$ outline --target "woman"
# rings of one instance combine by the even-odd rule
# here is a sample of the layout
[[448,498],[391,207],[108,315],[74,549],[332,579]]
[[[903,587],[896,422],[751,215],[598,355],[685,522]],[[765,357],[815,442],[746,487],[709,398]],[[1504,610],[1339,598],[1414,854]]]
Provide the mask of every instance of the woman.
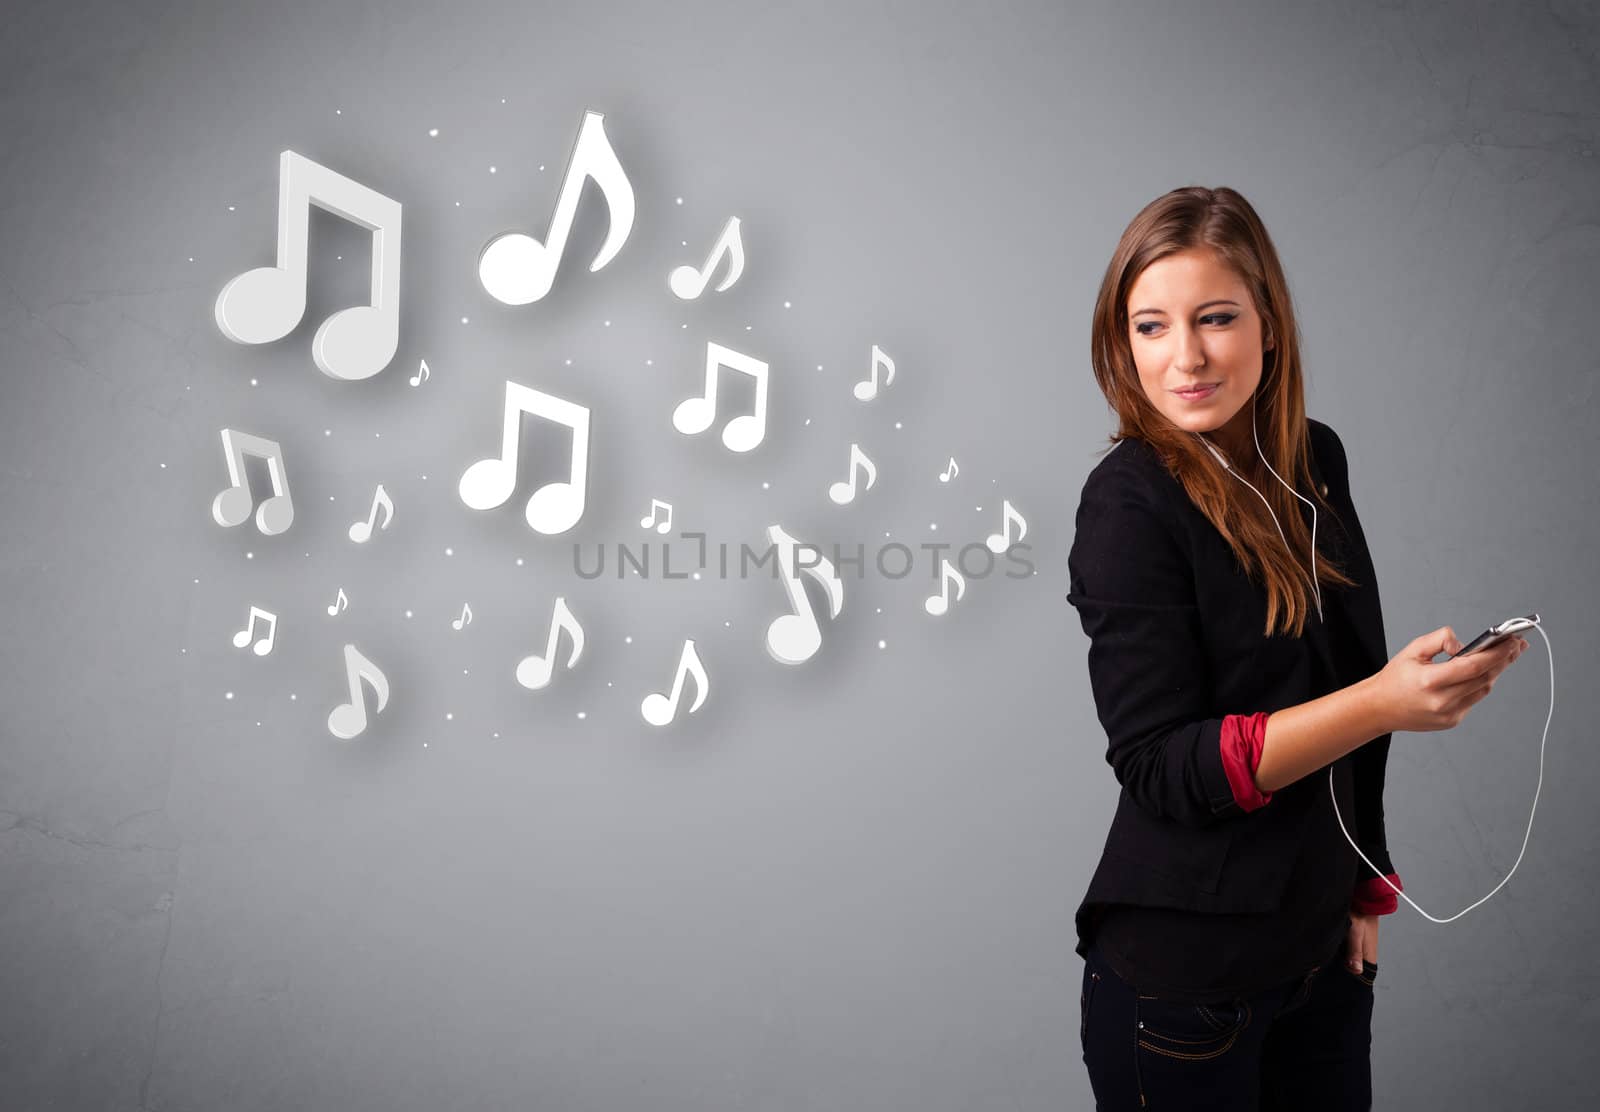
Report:
[[1121,794],[1104,850],[1075,920],[1084,971],[1080,1039],[1099,1109],[1370,1109],[1370,1034],[1380,915],[1394,911],[1401,885],[1385,846],[1382,794],[1391,731],[1445,730],[1458,724],[1528,644],[1520,637],[1463,658],[1431,662],[1462,647],[1448,626],[1419,637],[1388,661],[1375,573],[1350,493],[1345,447],[1330,426],[1305,416],[1298,331],[1279,257],[1253,207],[1233,189],[1188,187],[1156,199],[1124,231],[1102,282],[1092,325],[1093,373],[1120,423],[1112,447],[1084,483],[1069,562],[1070,595],[1088,637],[1091,686]]

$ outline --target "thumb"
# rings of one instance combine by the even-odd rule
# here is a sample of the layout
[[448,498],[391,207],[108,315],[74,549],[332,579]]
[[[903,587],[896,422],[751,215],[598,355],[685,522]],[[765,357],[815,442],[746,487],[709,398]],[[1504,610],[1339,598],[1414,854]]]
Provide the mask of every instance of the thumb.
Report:
[[1444,626],[1422,636],[1412,643],[1413,655],[1424,662],[1430,662],[1432,658],[1440,653],[1447,653],[1453,655],[1464,647],[1449,626]]
[[1346,958],[1348,966],[1353,972],[1360,973],[1364,970],[1363,961],[1362,935],[1359,925],[1352,922],[1348,934],[1348,941],[1346,949]]

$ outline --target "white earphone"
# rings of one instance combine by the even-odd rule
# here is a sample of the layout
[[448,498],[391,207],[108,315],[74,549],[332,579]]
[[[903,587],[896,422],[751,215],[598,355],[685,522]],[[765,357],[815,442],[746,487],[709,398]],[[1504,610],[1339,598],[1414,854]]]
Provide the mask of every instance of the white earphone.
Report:
[[[1551,661],[1550,706],[1541,740],[1539,774],[1527,829],[1516,861],[1503,879],[1484,896],[1447,919],[1437,918],[1425,911],[1396,886],[1361,850],[1345,826],[1334,789],[1333,768],[1330,763],[1328,782],[1336,818],[1347,840],[1373,872],[1401,898],[1427,919],[1442,924],[1450,922],[1488,900],[1508,881],[1520,863],[1529,838],[1543,777],[1545,743],[1554,705],[1553,653],[1547,635],[1539,623],[1532,626],[1544,638]],[[1255,394],[1251,393],[1252,433],[1258,454],[1273,476],[1293,494],[1312,508],[1312,546],[1315,551],[1316,521],[1316,507],[1279,476],[1266,459],[1255,431]],[[1203,434],[1195,433],[1224,467],[1256,492],[1268,509],[1287,548],[1288,542],[1270,504],[1256,487],[1232,468],[1228,461]],[[1319,621],[1323,620],[1322,602],[1313,564],[1312,581],[1316,596]]]

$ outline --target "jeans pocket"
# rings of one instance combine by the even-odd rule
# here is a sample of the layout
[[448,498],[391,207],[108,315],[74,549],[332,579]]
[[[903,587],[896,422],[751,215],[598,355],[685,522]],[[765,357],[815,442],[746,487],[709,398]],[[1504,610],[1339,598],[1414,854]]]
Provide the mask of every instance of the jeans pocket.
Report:
[[1086,963],[1080,1000],[1080,1043],[1086,1045],[1089,1010],[1092,1005],[1095,990],[1101,979],[1101,974],[1097,971],[1090,969]]
[[1138,1046],[1167,1057],[1191,1060],[1214,1058],[1227,1052],[1249,1024],[1252,1010],[1248,1000],[1236,999],[1199,1004],[1182,1003],[1153,996],[1139,996],[1137,1003]]

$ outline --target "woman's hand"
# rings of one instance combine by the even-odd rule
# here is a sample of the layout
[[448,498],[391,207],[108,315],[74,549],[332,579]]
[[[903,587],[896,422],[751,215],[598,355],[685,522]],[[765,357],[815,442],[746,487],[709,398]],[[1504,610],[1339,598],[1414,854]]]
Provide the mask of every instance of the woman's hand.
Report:
[[1350,970],[1358,974],[1363,973],[1363,960],[1377,965],[1379,915],[1365,915],[1351,912],[1347,951],[1347,960]]
[[1448,625],[1413,640],[1373,677],[1382,707],[1382,714],[1389,730],[1424,732],[1451,729],[1461,722],[1471,708],[1488,694],[1497,678],[1530,644],[1519,636],[1511,636],[1492,647],[1439,663],[1432,663],[1432,658],[1442,652],[1454,653],[1463,647]]

